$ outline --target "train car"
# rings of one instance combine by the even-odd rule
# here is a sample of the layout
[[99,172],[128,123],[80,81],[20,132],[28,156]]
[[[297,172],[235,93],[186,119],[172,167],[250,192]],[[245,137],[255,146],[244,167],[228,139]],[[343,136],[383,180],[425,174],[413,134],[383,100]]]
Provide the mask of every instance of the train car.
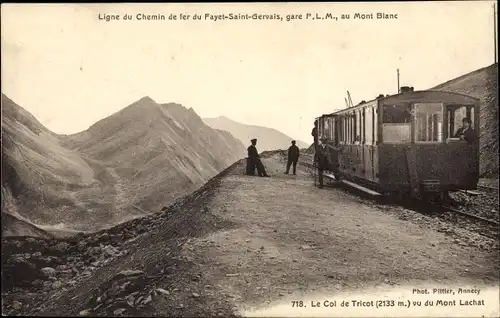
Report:
[[[480,100],[471,96],[457,93],[429,90],[415,91],[409,87],[401,87],[401,93],[389,96],[380,95],[376,99],[366,102],[316,118],[318,122],[318,137],[326,136],[329,143],[338,148],[338,162],[331,161],[329,171],[339,173],[341,177],[383,194],[403,196],[427,197],[431,196],[441,198],[451,191],[476,189],[479,177],[479,122]],[[463,140],[456,135],[465,117],[471,120],[469,140]]]

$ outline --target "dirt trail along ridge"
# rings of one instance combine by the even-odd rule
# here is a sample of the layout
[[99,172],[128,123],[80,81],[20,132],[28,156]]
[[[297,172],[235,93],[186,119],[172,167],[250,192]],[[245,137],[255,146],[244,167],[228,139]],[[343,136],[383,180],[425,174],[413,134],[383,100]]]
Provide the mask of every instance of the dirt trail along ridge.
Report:
[[[10,277],[10,287],[3,283],[4,313],[34,315],[188,316],[231,315],[320,315],[305,301],[314,295],[316,301],[333,300],[347,293],[358,293],[375,288],[393,290],[420,287],[434,288],[477,287],[485,294],[487,286],[499,286],[498,242],[436,220],[395,207],[383,209],[340,189],[314,187],[309,171],[299,165],[296,176],[283,174],[285,164],[283,154],[274,152],[266,155],[263,161],[272,178],[244,176],[245,164],[243,160],[234,164],[197,191],[160,212],[142,219],[137,219],[98,233],[60,241],[26,238],[14,238],[3,242],[4,280]],[[456,310],[457,315],[472,313],[488,315],[498,313],[498,301],[481,294],[475,298],[487,301],[486,306],[445,308],[441,310]],[[346,308],[322,308],[327,316],[355,314]],[[388,309],[390,315],[409,316],[417,314],[417,309]],[[303,300],[309,308],[293,308],[292,301]],[[381,310],[368,308],[374,317]],[[279,304],[281,312],[272,311]],[[22,275],[15,268],[22,268]],[[498,296],[498,288],[492,291]]]

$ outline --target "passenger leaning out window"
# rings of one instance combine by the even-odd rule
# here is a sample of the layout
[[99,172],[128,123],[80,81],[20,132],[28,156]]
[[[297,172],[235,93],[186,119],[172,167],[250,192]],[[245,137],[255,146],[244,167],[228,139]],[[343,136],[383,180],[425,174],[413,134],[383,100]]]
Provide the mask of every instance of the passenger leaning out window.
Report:
[[468,118],[464,118],[462,121],[463,125],[462,127],[458,129],[454,136],[455,138],[459,138],[468,142],[468,143],[472,143],[475,139],[476,138],[475,133],[472,127],[471,126],[471,120]]

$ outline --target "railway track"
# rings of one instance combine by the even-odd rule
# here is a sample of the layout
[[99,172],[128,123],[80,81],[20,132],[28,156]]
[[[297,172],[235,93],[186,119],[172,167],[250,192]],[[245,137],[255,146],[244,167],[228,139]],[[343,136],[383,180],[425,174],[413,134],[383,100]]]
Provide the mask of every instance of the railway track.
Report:
[[499,191],[499,188],[497,187],[488,186],[482,185],[478,185],[477,188],[480,189],[490,191]]
[[479,216],[462,211],[446,206],[439,206],[443,211],[436,216],[443,220],[452,222],[457,225],[461,228],[466,228],[471,231],[475,232],[483,236],[491,239],[498,240],[499,236],[499,223],[493,220],[488,219],[480,217]]
[[456,209],[452,207],[441,205],[439,206],[444,209],[463,216],[468,218],[473,219],[487,223],[491,225],[499,226],[500,224],[500,223],[494,220],[489,219],[485,218]]
[[[397,204],[421,214],[436,217],[450,221],[462,227],[466,227],[484,236],[494,239],[498,239],[498,234],[500,223],[494,220],[489,219],[460,210],[453,207],[420,200],[409,200],[411,201],[400,202]],[[298,163],[312,170],[314,167],[312,163],[312,156],[306,156],[304,155]],[[485,186],[478,186],[478,190],[480,188],[491,191],[498,190],[497,188]]]

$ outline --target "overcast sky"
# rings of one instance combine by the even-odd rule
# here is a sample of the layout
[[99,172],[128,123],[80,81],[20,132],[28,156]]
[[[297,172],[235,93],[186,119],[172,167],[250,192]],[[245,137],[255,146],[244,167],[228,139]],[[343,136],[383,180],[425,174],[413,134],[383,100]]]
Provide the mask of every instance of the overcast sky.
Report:
[[[116,112],[144,96],[148,96],[161,103],[176,102],[192,108],[202,117],[226,116],[239,122],[276,128],[292,137],[309,142],[314,117],[345,107],[344,98],[349,89],[354,103],[397,91],[396,68],[401,70],[401,84],[426,89],[494,62],[493,2],[487,1],[458,2],[384,3],[366,3],[186,4],[77,4],[71,5],[1,4],[2,92],[29,111],[55,133],[74,133],[84,130],[97,121]],[[104,21],[98,19],[99,14],[163,14],[168,18],[170,13],[203,14],[231,13],[247,13],[280,14],[285,20],[168,21]],[[286,21],[286,14],[322,14],[330,12],[340,20],[302,20]],[[386,12],[399,15],[395,20],[353,20],[355,12],[368,13]],[[341,20],[341,13],[351,14],[351,20]]]

